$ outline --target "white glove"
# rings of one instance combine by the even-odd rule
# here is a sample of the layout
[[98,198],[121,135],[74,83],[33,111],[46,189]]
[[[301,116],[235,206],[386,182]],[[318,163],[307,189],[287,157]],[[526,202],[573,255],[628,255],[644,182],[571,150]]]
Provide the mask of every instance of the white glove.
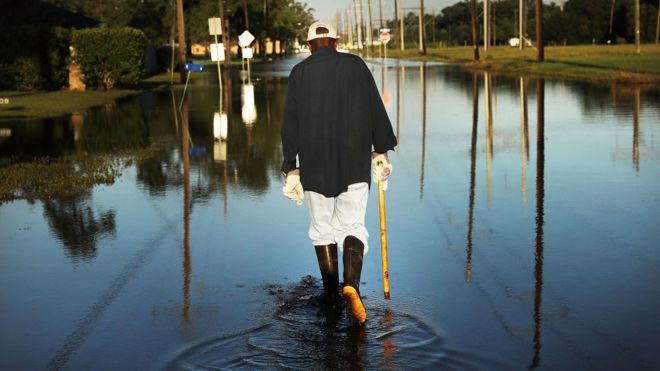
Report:
[[393,167],[388,158],[386,154],[378,154],[374,152],[372,156],[372,160],[373,178],[374,182],[382,181],[383,190],[387,190],[388,186],[388,179],[392,172]]
[[291,170],[286,176],[283,191],[284,196],[292,200],[298,205],[302,205],[304,197],[304,191],[302,185],[300,181],[299,170]]

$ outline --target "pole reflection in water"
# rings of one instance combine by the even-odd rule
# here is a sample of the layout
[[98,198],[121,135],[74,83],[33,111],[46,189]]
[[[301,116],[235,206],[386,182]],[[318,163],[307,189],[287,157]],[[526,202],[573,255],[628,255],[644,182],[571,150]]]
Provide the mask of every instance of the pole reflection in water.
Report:
[[425,152],[426,130],[426,74],[425,63],[420,64],[420,87],[422,120],[422,147],[421,162],[420,185],[420,199],[423,199],[424,189],[424,182],[425,160]]
[[[392,337],[388,335],[385,339],[383,343],[383,347],[384,365],[382,365],[381,369],[389,370],[396,369],[395,360],[396,353],[398,352],[398,348]],[[394,323],[395,317],[394,313],[389,309],[385,309],[383,316],[383,321],[386,332],[392,332],[394,327]]]
[[466,281],[470,283],[472,275],[472,264],[473,234],[474,205],[475,201],[476,155],[477,133],[478,125],[478,114],[479,106],[478,102],[479,90],[479,79],[477,74],[473,72],[473,104],[472,127],[470,158],[471,158],[470,173],[469,208],[468,206],[468,228],[466,252]]
[[189,114],[188,99],[184,98],[183,104],[181,109],[182,123],[181,148],[182,148],[184,189],[183,206],[184,227],[183,256],[183,261],[182,265],[183,271],[183,293],[182,318],[185,323],[189,323],[190,318],[189,314],[190,310],[190,285],[191,267],[190,244],[190,228],[189,224],[190,220],[190,166],[189,143]]
[[544,79],[539,79],[536,86],[537,104],[537,154],[536,195],[536,213],[535,222],[536,226],[535,253],[535,281],[534,304],[534,329],[533,344],[534,352],[531,365],[529,367],[530,370],[538,367],[540,363],[541,341],[541,325],[542,315],[541,311],[543,280],[544,240],[544,167],[545,160],[544,147],[545,140],[544,133]]
[[[401,69],[401,78],[400,101],[401,101],[400,105],[402,112],[403,117],[405,117],[405,109],[406,105],[405,101],[406,85],[406,70],[405,66],[401,66],[400,71]],[[402,144],[402,139],[400,133],[400,121],[401,120],[397,119],[397,144],[396,151],[400,148]]]
[[487,199],[489,207],[491,203],[491,169],[493,154],[493,129],[492,106],[492,101],[491,76],[487,71],[484,78],[485,92],[485,98],[486,140],[486,177]]
[[521,184],[522,202],[524,206],[527,202],[527,189],[526,185],[527,179],[527,166],[529,154],[528,131],[528,116],[527,93],[527,83],[525,77],[520,77],[520,99],[521,121],[521,157],[522,175]]
[[253,125],[256,121],[257,117],[257,113],[255,101],[254,89],[254,85],[248,83],[243,85],[242,84],[241,93],[242,107],[241,114],[243,122],[246,126],[248,137],[248,147],[251,147],[252,141],[252,129]]
[[74,112],[71,117],[71,122],[73,127],[74,137],[73,135],[74,142],[78,142],[82,137],[82,130],[84,123],[84,113],[82,112]]
[[223,85],[224,85],[222,98],[223,100],[223,107],[227,114],[231,114],[232,110],[231,98],[232,96],[232,84],[231,77],[228,67],[223,72],[224,76],[223,77]]
[[387,88],[386,68],[385,65],[382,65],[381,70],[381,87],[382,93],[381,98],[385,107],[389,110],[391,107],[391,96]]
[[396,110],[397,114],[396,119],[396,136],[399,143],[395,149],[395,151],[398,151],[400,144],[400,120],[401,98],[401,91],[400,93],[401,85],[401,71],[404,67],[398,67],[400,68],[396,68],[397,80],[397,85],[396,89],[397,93],[397,106]]
[[640,88],[635,88],[634,94],[633,117],[633,140],[632,149],[633,167],[638,173],[640,169],[640,145],[639,141],[640,127],[640,108],[641,104],[640,101],[641,99]]
[[228,128],[228,119],[226,114],[219,115],[217,112],[214,116],[214,134],[213,157],[214,162],[222,164],[223,168],[223,182],[222,187],[224,210],[224,215],[226,219],[228,202],[227,197],[227,150]]

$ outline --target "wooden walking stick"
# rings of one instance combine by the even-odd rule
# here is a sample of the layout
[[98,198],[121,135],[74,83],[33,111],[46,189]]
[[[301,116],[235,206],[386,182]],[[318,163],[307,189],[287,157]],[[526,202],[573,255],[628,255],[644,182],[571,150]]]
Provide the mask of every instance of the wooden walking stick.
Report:
[[386,216],[385,201],[383,186],[383,180],[379,181],[378,182],[379,199],[380,221],[380,232],[381,246],[382,268],[382,272],[384,291],[384,299],[390,299],[389,271],[388,270],[387,243]]

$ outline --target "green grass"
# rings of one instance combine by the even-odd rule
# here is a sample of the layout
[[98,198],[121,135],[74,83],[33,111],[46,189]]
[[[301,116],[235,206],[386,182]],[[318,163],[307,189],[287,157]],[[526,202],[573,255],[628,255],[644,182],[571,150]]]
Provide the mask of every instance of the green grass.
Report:
[[83,92],[64,91],[46,92],[16,92],[0,91],[0,99],[9,100],[8,104],[0,104],[0,119],[35,117],[54,117],[78,111],[83,111],[91,107],[100,105],[111,102],[117,99],[128,95],[135,94],[139,90],[112,90],[107,92],[91,90]]
[[480,62],[472,62],[473,52],[471,47],[456,47],[427,49],[427,55],[421,55],[418,50],[388,50],[388,56],[405,59],[432,61],[441,61],[461,64],[469,68],[488,70],[505,73],[527,74],[586,80],[624,82],[629,83],[660,84],[660,45],[652,44],[646,44],[641,46],[641,54],[637,54],[634,45],[601,45],[555,46],[545,48],[545,62],[541,63],[536,62],[536,50],[529,48],[521,50],[511,47],[492,47],[486,52],[480,47]]

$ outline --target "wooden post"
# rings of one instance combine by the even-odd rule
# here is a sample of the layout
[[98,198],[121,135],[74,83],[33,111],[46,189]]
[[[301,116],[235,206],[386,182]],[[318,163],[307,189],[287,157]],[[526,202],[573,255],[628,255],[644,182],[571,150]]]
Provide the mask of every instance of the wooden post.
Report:
[[184,25],[183,0],[176,0],[176,16],[177,20],[178,42],[178,60],[180,72],[180,81],[181,83],[185,82],[186,78],[185,64],[186,58],[185,30]]
[[659,43],[660,35],[660,0],[658,2],[658,12],[657,19],[656,32],[655,43],[657,44]]
[[424,12],[424,0],[420,0],[419,24],[419,33],[420,49],[421,53],[425,55],[426,53],[425,29]]
[[[393,22],[394,29],[399,23],[399,13],[398,15],[399,9],[397,4],[397,0],[394,0],[394,24]],[[396,47],[396,42],[393,42],[393,47]],[[400,28],[399,30],[399,34],[401,32]]]
[[543,5],[542,0],[536,0],[536,27],[537,49],[537,62],[544,62],[544,49],[542,20],[543,18]]
[[524,49],[524,30],[527,28],[523,26],[525,22],[524,15],[525,1],[523,0],[519,0],[519,11],[518,18],[519,26],[518,24],[519,42],[519,49],[522,50]]
[[367,30],[368,34],[367,35],[367,41],[369,44],[369,49],[371,54],[373,55],[374,51],[373,40],[373,31],[372,10],[372,0],[368,0],[368,25]]
[[478,37],[478,24],[476,8],[476,0],[471,0],[471,22],[472,34],[473,54],[474,60],[477,61],[479,60]]
[[484,51],[488,51],[489,44],[490,40],[489,31],[489,27],[490,23],[489,18],[489,0],[484,0],[484,12],[483,10],[484,16],[483,26],[484,28]]
[[225,58],[224,63],[225,69],[228,69],[231,55],[231,49],[229,43],[229,30],[228,19],[225,15],[224,0],[219,0],[219,7],[220,15],[222,26],[222,31],[223,31],[221,36],[225,54]]
[[635,32],[636,54],[640,54],[641,50],[640,49],[640,4],[639,0],[634,0],[635,23]]
[[613,42],[616,40],[613,40],[613,20],[615,8],[615,1],[617,0],[612,0],[611,2],[610,15],[609,28],[609,32],[608,36],[611,42]]
[[400,47],[402,51],[405,50],[404,31],[404,20],[405,16],[402,12],[401,7],[399,7],[400,26],[400,40],[401,42]]
[[243,0],[243,10],[244,14],[245,28],[249,30],[249,24],[248,13],[247,4],[247,0]]

